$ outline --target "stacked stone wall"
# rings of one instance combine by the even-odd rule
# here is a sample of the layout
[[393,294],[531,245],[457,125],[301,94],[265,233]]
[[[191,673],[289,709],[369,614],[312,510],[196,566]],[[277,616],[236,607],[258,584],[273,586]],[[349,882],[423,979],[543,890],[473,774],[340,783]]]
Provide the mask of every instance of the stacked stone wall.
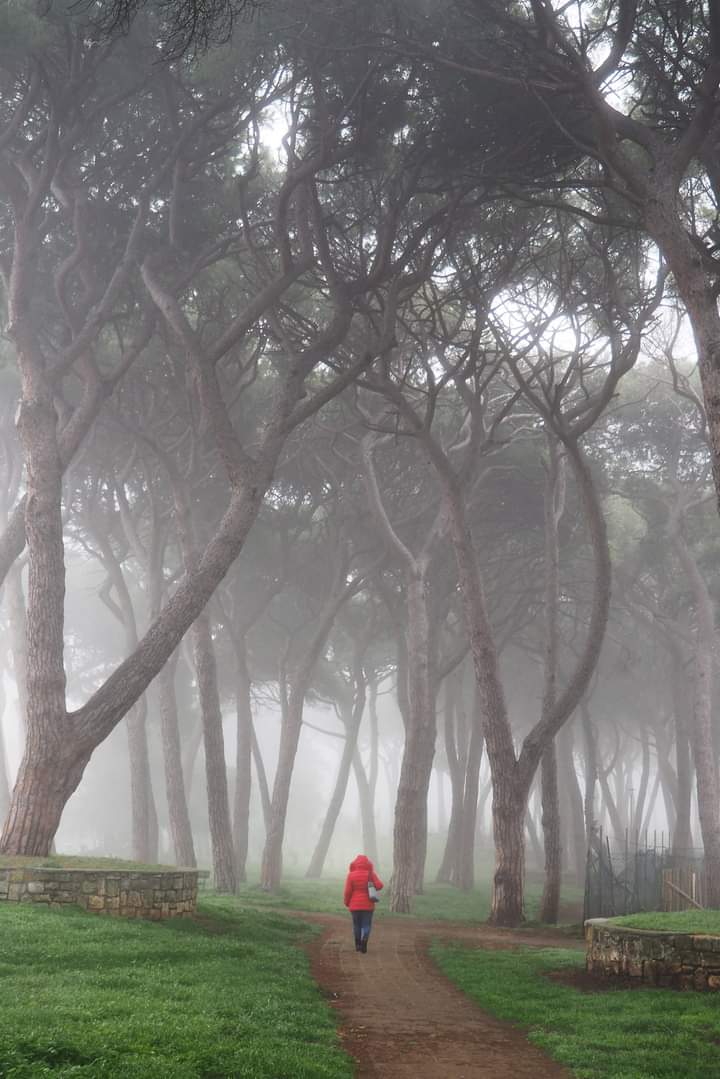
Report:
[[197,910],[198,871],[188,870],[158,872],[31,867],[13,868],[0,868],[0,901],[40,904],[52,907],[76,905],[91,913],[116,916],[146,918],[154,920],[190,916]]
[[604,919],[591,919],[585,923],[586,935],[586,967],[589,972],[606,976],[631,979],[651,985],[686,989],[720,991],[720,936],[653,931],[617,926]]

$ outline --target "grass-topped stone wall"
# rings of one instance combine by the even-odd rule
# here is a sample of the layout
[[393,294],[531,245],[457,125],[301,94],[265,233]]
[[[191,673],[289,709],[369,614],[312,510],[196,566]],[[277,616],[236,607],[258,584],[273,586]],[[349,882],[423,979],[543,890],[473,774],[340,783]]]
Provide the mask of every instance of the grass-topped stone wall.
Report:
[[[656,986],[698,990],[720,991],[720,914],[716,912],[684,913],[671,915],[642,915],[613,919],[592,919],[586,922],[586,965],[589,972],[606,976],[621,977]],[[713,913],[714,920],[707,919]]]
[[157,920],[190,916],[197,910],[198,870],[156,866],[144,867],[99,859],[95,866],[73,864],[73,860],[52,859],[52,863],[39,864],[27,859],[18,859],[15,865],[4,858],[0,864],[0,902],[43,904],[50,907],[79,906],[90,913]]

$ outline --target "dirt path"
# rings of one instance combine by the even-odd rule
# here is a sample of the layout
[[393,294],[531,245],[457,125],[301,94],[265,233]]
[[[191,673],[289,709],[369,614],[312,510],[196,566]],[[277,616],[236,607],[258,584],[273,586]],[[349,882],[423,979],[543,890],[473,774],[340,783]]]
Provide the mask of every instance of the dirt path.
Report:
[[551,946],[560,943],[557,938],[453,926],[388,919],[376,921],[367,955],[355,953],[349,918],[303,915],[304,920],[318,921],[326,931],[310,948],[313,975],[339,1013],[341,1038],[347,1051],[358,1060],[357,1079],[531,1079],[568,1079],[570,1073],[552,1061],[527,1041],[521,1032],[483,1012],[439,972],[426,953],[431,939],[466,940],[469,944],[493,949],[511,947],[517,944]]

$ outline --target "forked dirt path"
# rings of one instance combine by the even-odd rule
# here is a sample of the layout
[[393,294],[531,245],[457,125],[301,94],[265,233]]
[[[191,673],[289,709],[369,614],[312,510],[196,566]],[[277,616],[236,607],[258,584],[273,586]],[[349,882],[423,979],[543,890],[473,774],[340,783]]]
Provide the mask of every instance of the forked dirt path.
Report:
[[493,949],[522,945],[558,946],[559,938],[489,930],[483,927],[465,928],[390,918],[376,920],[367,955],[355,953],[349,918],[303,915],[303,919],[323,924],[325,931],[309,948],[313,975],[339,1014],[341,1039],[348,1053],[358,1061],[356,1079],[533,1079],[568,1079],[570,1073],[529,1043],[519,1030],[485,1013],[441,974],[426,952],[432,939],[463,940],[471,946]]

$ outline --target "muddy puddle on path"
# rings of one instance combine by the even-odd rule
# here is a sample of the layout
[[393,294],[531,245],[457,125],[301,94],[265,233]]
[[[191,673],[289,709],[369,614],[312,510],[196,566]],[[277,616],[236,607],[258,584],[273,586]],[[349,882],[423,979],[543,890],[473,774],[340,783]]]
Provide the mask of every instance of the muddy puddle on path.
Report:
[[428,957],[427,948],[431,939],[459,939],[488,948],[511,947],[521,944],[552,946],[558,939],[517,937],[505,933],[385,919],[374,928],[367,956],[355,952],[349,919],[319,917],[311,919],[324,925],[326,931],[309,949],[313,975],[339,1016],[341,1038],[348,1053],[357,1060],[356,1079],[508,1079],[569,1078],[571,1074],[527,1041],[521,1032],[483,1012],[443,976]]

